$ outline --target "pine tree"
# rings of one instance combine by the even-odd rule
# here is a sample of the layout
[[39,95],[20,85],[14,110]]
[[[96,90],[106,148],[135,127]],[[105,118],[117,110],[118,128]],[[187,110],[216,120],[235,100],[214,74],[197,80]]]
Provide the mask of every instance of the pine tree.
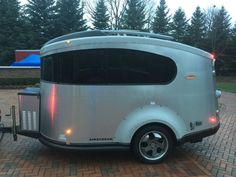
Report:
[[50,39],[54,38],[56,36],[55,25],[55,1],[53,0],[28,0],[28,4],[26,6],[26,10],[29,20],[31,27],[32,32],[33,30],[33,36],[35,44],[35,48],[39,48],[46,42]]
[[185,42],[185,37],[187,33],[188,24],[188,20],[187,19],[184,11],[180,8],[175,12],[175,13],[173,17],[173,22],[171,24],[171,28],[173,37],[178,41],[181,42]]
[[169,9],[167,8],[166,1],[164,0],[160,0],[160,4],[157,7],[154,19],[152,26],[152,29],[154,33],[169,34],[170,30],[170,26],[169,28],[170,23],[170,19],[171,19],[169,15]]
[[17,49],[39,49],[35,44],[35,39],[34,41],[35,35],[35,34],[33,30],[32,29],[31,30],[32,26],[30,22],[28,17],[27,16],[27,12],[25,8],[25,6],[23,6],[20,11],[19,22],[20,32],[18,33],[18,37],[16,43],[17,41]]
[[188,29],[188,36],[187,34],[188,39],[188,43],[193,46],[200,48],[203,48],[204,42],[205,37],[206,39],[206,29],[207,31],[206,22],[206,18],[205,14],[201,11],[200,7],[198,6],[193,14],[191,19],[191,23]]
[[218,55],[219,54],[227,47],[227,42],[228,44],[230,34],[231,18],[228,14],[228,13],[223,6],[221,8],[215,16],[214,15],[212,26],[209,33],[209,37],[212,43],[212,51],[218,51]]
[[[218,57],[217,64],[217,68],[219,64],[224,64],[223,65],[223,66],[224,67],[220,66],[222,71],[222,68],[225,70],[223,74],[221,71],[221,74],[228,75],[236,75],[236,23],[233,28],[231,30],[229,38],[228,45],[224,52],[224,55],[219,58]],[[219,62],[220,60],[220,63]]]
[[[236,44],[236,24],[235,22],[233,29],[231,31],[231,40]],[[234,46],[236,47],[236,45]]]
[[104,0],[98,0],[98,2],[97,2],[95,10],[93,11],[92,18],[92,23],[95,29],[101,29],[99,30],[109,29],[109,15],[107,14],[107,10],[108,11]]
[[221,8],[216,14],[213,19],[213,22],[209,33],[208,40],[211,44],[208,45],[212,47],[207,50],[216,54],[216,59],[217,57],[216,64],[216,69],[218,72],[218,74],[226,74],[227,72],[230,61],[229,61],[227,56],[226,55],[229,49],[231,29],[230,30],[231,22],[230,24],[231,19],[224,7],[222,6]]
[[146,24],[145,13],[145,8],[146,8],[144,3],[140,0],[129,0],[127,4],[127,6],[124,12],[124,14],[122,20],[122,27],[123,29],[138,30],[144,30],[145,22]]
[[227,54],[229,53],[230,57],[230,66],[231,70],[230,74],[235,76],[236,74],[236,23],[235,23],[233,28],[231,32],[231,39],[230,43],[229,52],[228,51]]
[[84,6],[81,2],[80,0],[58,0],[57,3],[56,8],[57,6],[57,35],[62,35],[73,32],[82,31],[87,29],[86,22],[87,21],[83,18],[84,14],[83,9],[84,11]]
[[19,13],[20,7],[19,2],[16,0],[0,0],[0,26],[1,24],[0,31],[0,64],[3,65],[7,65],[14,61],[14,50],[16,49],[17,45],[17,41],[20,30],[18,16],[19,18]]

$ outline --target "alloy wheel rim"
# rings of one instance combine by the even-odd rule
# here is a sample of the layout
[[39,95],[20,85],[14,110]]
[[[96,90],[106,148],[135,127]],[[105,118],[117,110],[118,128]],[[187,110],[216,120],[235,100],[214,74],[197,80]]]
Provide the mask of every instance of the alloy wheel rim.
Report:
[[158,160],[162,158],[166,153],[168,149],[168,140],[166,136],[162,133],[158,131],[150,131],[143,135],[139,143],[139,150],[141,154],[145,159],[155,161],[153,160]]

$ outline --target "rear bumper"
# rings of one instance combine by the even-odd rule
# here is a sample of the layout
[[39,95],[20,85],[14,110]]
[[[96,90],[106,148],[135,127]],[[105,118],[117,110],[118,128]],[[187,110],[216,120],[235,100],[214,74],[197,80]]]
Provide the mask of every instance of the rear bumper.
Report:
[[188,142],[192,142],[192,143],[201,141],[203,139],[201,138],[207,137],[216,133],[220,127],[220,123],[218,123],[218,125],[212,128],[196,132],[188,134],[184,136],[182,136],[184,137],[180,139],[179,138],[178,143],[181,144]]

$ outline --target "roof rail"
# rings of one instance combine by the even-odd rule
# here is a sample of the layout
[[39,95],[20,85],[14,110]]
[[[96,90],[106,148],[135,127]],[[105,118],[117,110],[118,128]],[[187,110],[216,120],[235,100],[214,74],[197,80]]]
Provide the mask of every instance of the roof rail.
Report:
[[117,35],[132,36],[146,37],[153,38],[168,40],[174,40],[174,38],[170,36],[164,35],[153,33],[143,32],[132,30],[103,30],[101,31],[109,35]]
[[131,30],[90,30],[92,31],[87,31],[77,32],[61,36],[53,39],[44,44],[44,46],[47,45],[57,42],[78,38],[81,38],[95,36],[113,36],[117,35],[122,36],[133,36],[146,37],[159,39],[168,40],[174,40],[174,38],[170,36],[158,34],[154,33],[142,32]]

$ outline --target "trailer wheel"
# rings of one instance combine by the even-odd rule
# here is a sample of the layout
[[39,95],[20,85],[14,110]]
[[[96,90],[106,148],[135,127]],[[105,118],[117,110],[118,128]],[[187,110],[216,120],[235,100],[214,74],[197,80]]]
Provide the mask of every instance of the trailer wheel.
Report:
[[140,160],[145,163],[158,163],[162,161],[164,159],[172,152],[173,146],[173,139],[171,135],[167,129],[163,127],[159,126],[148,126],[150,127],[146,127],[137,133],[134,138],[132,144],[132,149],[136,157]]

